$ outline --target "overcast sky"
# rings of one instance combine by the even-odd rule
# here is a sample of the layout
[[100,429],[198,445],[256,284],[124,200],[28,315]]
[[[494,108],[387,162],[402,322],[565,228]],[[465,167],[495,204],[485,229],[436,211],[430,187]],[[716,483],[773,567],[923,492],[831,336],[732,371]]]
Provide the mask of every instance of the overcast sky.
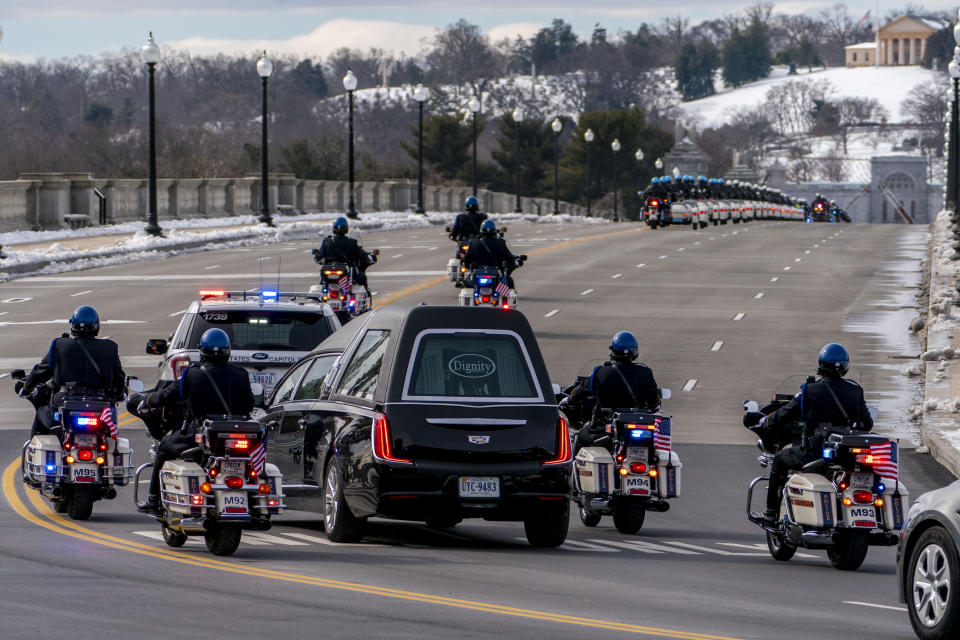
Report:
[[[247,52],[263,49],[277,53],[293,53],[306,57],[321,57],[341,46],[365,49],[375,47],[414,55],[437,28],[463,18],[478,25],[495,39],[520,35],[528,36],[557,16],[571,23],[578,32],[587,36],[597,22],[614,34],[619,30],[634,30],[643,22],[659,22],[662,18],[681,14],[693,23],[739,11],[753,4],[755,0],[683,0],[671,3],[660,0],[513,0],[475,0],[467,4],[434,0],[326,0],[310,2],[306,0],[71,0],[0,0],[0,26],[3,30],[0,57],[26,60],[92,55],[141,46],[152,29],[160,46],[172,46],[199,54]],[[777,12],[792,13],[816,12],[834,4],[836,0],[794,0],[775,3]],[[876,15],[876,0],[849,0],[844,3],[857,20],[869,10]],[[957,0],[928,0],[922,4],[930,10],[951,10],[957,6]],[[906,1],[881,0],[879,15],[905,5]]]

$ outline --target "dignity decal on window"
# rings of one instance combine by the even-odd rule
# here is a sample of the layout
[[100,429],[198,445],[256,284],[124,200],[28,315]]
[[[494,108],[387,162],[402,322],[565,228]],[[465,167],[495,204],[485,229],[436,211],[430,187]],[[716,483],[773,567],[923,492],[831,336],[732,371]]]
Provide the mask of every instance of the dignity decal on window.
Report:
[[496,369],[495,363],[490,359],[485,356],[478,354],[462,354],[451,359],[448,363],[448,369],[453,373],[459,376],[469,378],[479,378],[488,376],[494,373]]

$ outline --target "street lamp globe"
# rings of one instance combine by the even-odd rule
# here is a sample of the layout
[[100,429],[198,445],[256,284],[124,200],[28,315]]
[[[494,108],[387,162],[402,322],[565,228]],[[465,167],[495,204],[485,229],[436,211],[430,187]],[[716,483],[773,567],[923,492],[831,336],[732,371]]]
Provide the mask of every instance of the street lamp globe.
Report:
[[551,124],[552,129],[555,134],[559,134],[561,131],[563,126],[561,121],[556,117]]
[[672,170],[672,174],[674,178],[676,178],[680,176],[680,172],[679,168],[675,166]]
[[638,148],[634,154],[637,161],[641,161],[644,159],[644,155],[641,149]]
[[611,144],[611,148],[614,153],[619,152],[621,149],[621,144],[618,139],[615,138]]
[[591,131],[593,130],[589,128],[585,131],[584,136],[584,138],[587,143],[592,143],[595,138],[595,134]]
[[960,78],[960,63],[957,62],[957,60],[951,60],[948,65],[948,71],[951,78],[955,79]]
[[663,168],[663,163],[661,159],[657,158],[654,164],[655,168],[659,170]]
[[256,64],[257,73],[262,79],[266,79],[271,76],[273,68],[272,62],[267,58],[265,49],[263,54]]
[[524,115],[522,110],[519,106],[514,109],[512,113],[512,118],[514,122],[519,123],[523,121]]
[[348,69],[347,74],[343,77],[342,82],[343,86],[346,91],[350,92],[354,91],[357,87],[358,83],[357,77],[353,73],[351,69]]
[[141,47],[141,54],[144,62],[148,64],[155,64],[159,61],[160,55],[160,50],[153,37],[152,32],[150,32],[148,36],[148,40],[146,44]]
[[474,114],[479,113],[481,108],[481,104],[477,97],[475,96],[468,101],[467,106],[469,110]]
[[958,23],[954,28],[953,32],[955,40],[959,45],[960,43],[960,23]]
[[414,90],[413,95],[417,102],[422,103],[428,100],[430,92],[428,88],[423,86],[422,84],[418,84]]

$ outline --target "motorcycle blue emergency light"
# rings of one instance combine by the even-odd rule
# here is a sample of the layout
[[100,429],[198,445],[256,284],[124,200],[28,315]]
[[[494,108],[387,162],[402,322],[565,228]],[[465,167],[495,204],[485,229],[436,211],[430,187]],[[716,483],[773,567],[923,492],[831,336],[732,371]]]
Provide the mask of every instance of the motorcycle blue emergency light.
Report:
[[884,492],[886,487],[883,483],[879,483],[876,487],[876,493],[882,493]]
[[86,427],[96,427],[98,424],[98,418],[94,416],[80,414],[76,417],[75,422],[76,426],[81,428]]
[[489,284],[492,282],[492,278],[488,277],[480,277],[479,280],[480,284],[483,285]]
[[261,297],[264,299],[278,299],[278,291],[272,290],[265,290],[261,292]]
[[52,473],[56,471],[56,465],[53,465],[50,464],[46,465],[46,471],[50,473]]
[[829,459],[835,457],[836,452],[834,449],[830,448],[824,448],[822,452],[822,457],[825,459]]
[[646,429],[630,429],[629,432],[630,438],[633,440],[639,440],[648,439],[652,437],[653,431]]

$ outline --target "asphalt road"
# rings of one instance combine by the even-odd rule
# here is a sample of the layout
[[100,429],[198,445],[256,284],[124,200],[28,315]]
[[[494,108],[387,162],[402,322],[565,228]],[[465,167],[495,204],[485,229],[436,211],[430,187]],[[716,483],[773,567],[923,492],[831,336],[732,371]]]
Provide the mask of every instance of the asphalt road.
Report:
[[[897,323],[911,302],[903,291],[915,280],[925,229],[893,225],[808,225],[756,222],[694,231],[678,228],[652,232],[632,225],[516,225],[508,233],[512,250],[531,255],[526,267],[516,273],[520,309],[533,323],[554,381],[566,384],[585,363],[604,356],[611,334],[626,328],[639,335],[642,358],[674,395],[664,408],[673,415],[675,447],[683,462],[683,494],[666,514],[651,513],[638,536],[618,535],[608,517],[591,530],[574,518],[567,544],[556,550],[534,550],[526,545],[521,524],[470,521],[443,532],[410,523],[377,521],[362,545],[329,544],[316,514],[287,512],[267,534],[247,534],[235,557],[214,559],[197,540],[178,550],[167,549],[152,521],[135,513],[129,488],[113,502],[97,502],[90,522],[63,520],[22,489],[11,464],[18,455],[33,412],[0,381],[0,442],[4,499],[0,501],[0,638],[25,638],[67,627],[72,638],[167,637],[188,628],[191,635],[362,637],[617,637],[629,634],[675,638],[912,638],[906,614],[896,599],[893,549],[872,548],[860,572],[834,571],[822,551],[800,552],[787,564],[769,558],[761,532],[744,518],[746,486],[760,472],[750,434],[740,426],[741,404],[745,398],[765,398],[786,375],[812,372],[817,351],[825,342],[840,341],[850,349],[870,404],[881,405],[880,430],[909,437],[901,418],[916,391],[903,382],[901,358],[915,348]],[[255,286],[279,270],[282,289],[305,289],[314,280],[308,242],[184,255],[175,259],[0,283],[0,371],[34,362],[61,330],[74,306],[94,303],[106,320],[101,333],[118,341],[127,371],[152,382],[156,360],[142,354],[146,338],[167,336],[199,288]],[[454,304],[458,292],[441,275],[452,246],[440,229],[367,234],[364,245],[381,249],[380,263],[369,272],[371,287],[382,302]],[[904,452],[903,477],[914,496],[953,479],[929,457]],[[142,459],[148,443],[136,421],[123,426]]]

